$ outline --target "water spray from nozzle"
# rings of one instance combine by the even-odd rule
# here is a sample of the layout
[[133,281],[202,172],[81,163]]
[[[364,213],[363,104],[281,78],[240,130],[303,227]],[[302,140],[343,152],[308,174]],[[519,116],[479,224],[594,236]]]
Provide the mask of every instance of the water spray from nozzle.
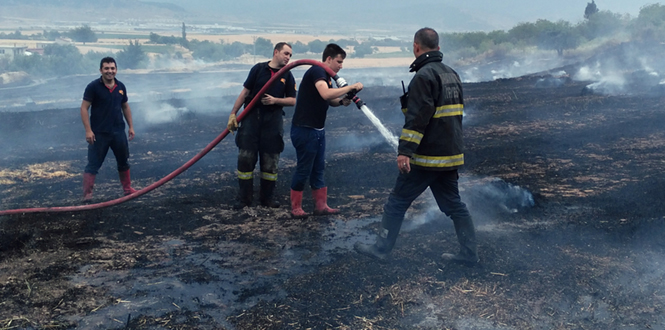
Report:
[[[364,104],[365,106],[365,103],[356,95],[357,93],[356,91],[352,91],[348,93],[347,93],[345,97],[344,98],[348,99],[355,103],[358,109],[361,109]],[[340,77],[336,74],[333,78],[335,81],[338,88],[340,88],[348,86],[348,84],[344,78]]]
[[[377,128],[381,134],[392,147],[396,152],[397,150],[399,141],[397,137],[390,132],[383,124],[365,104],[356,94],[356,91],[351,91],[344,97],[349,99],[354,102],[357,106]],[[339,88],[344,87],[348,85],[344,79],[336,75],[333,78]]]

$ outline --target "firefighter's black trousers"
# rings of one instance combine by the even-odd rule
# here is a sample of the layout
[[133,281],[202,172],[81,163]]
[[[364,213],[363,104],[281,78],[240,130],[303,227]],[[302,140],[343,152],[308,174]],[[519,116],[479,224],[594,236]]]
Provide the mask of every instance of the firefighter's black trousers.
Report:
[[270,181],[276,181],[279,158],[279,154],[284,150],[283,131],[283,118],[284,112],[280,110],[265,111],[259,108],[252,111],[241,121],[235,140],[239,149],[238,164],[238,178],[242,180],[249,180],[253,179],[253,173],[258,159],[260,159],[261,178]]

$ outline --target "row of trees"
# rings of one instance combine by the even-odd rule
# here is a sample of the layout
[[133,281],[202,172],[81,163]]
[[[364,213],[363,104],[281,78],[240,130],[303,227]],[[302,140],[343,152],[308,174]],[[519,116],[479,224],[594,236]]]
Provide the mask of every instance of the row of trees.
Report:
[[[150,42],[158,44],[179,44],[184,46],[191,51],[194,58],[208,61],[228,60],[240,56],[244,54],[257,55],[265,57],[271,57],[274,45],[271,40],[260,37],[256,38],[252,44],[247,44],[239,42],[227,43],[223,41],[218,42],[191,40],[184,43],[182,38],[160,36],[154,33],[150,33]],[[306,44],[299,41],[291,43],[294,53],[298,54],[311,53],[321,53],[327,44],[331,42],[337,43],[342,47],[353,47],[354,50],[351,56],[358,57],[363,57],[371,54],[377,51],[377,47],[385,45],[392,46],[399,46],[405,50],[410,43],[391,39],[371,39],[361,43],[355,40],[348,39],[344,39],[324,41],[317,39]]]
[[[622,33],[628,38],[639,40],[662,40],[665,36],[665,6],[658,4],[649,5],[642,8],[637,18],[631,20],[630,16],[599,10],[594,0],[585,7],[584,20],[577,24],[561,20],[554,22],[542,19],[532,22],[521,23],[506,31],[445,33],[440,34],[442,48],[454,58],[470,57],[490,51],[500,54],[516,49],[535,47],[542,50],[553,50],[562,56],[565,50],[574,49],[587,42],[615,36]],[[269,57],[272,51],[272,43],[268,40],[259,37],[253,44],[200,42],[192,41],[189,48],[195,58],[206,60],[221,60],[235,57],[245,53],[256,54]],[[391,39],[370,39],[362,42],[352,39],[344,39],[323,41],[318,39],[305,44],[299,41],[292,44],[294,53],[320,53],[327,43],[334,42],[343,47],[353,47],[352,57],[364,57],[375,53],[380,46],[398,47],[403,52],[408,52],[411,46],[411,41]]]
[[586,42],[613,37],[623,34],[625,38],[635,40],[662,40],[665,35],[665,6],[658,4],[649,5],[641,8],[639,16],[631,20],[630,16],[599,10],[594,1],[588,3],[584,13],[585,19],[576,25],[566,21],[560,21],[554,22],[540,19],[535,22],[520,23],[508,31],[499,30],[488,32],[446,33],[441,35],[442,45],[448,50],[463,54],[474,55],[492,50],[497,51],[535,46],[543,50],[554,50],[561,55],[565,50],[573,49]]
[[85,54],[81,54],[77,47],[71,44],[52,44],[45,46],[43,55],[21,56],[16,56],[12,62],[0,61],[0,72],[13,71],[24,71],[34,76],[41,77],[47,77],[68,75],[84,73],[90,73],[92,68],[99,68],[99,62],[103,57],[112,56],[116,59],[119,67],[132,69],[141,67],[147,63],[148,58],[145,52],[139,43],[130,41],[130,44],[121,51],[116,53],[89,52]]
[[27,35],[23,35],[20,30],[10,33],[0,33],[0,39],[34,40],[53,41],[61,37],[71,38],[73,41],[86,43],[87,42],[95,42],[99,39],[95,33],[89,26],[85,25],[61,33],[61,32],[54,30],[49,31],[45,30],[41,33]]

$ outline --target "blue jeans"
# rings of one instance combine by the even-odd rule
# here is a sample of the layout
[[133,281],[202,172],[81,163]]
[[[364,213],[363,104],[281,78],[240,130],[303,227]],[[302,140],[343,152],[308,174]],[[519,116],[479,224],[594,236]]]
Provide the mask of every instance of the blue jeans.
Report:
[[291,189],[297,191],[303,191],[309,177],[311,189],[319,189],[325,187],[324,177],[325,159],[325,130],[319,130],[305,127],[291,126],[291,139],[297,155],[297,167],[292,179]]
[[117,168],[120,173],[130,169],[128,162],[129,154],[128,142],[126,134],[124,130],[119,131],[108,133],[95,133],[95,142],[88,145],[88,163],[85,168],[84,173],[97,174],[99,169],[102,165],[108,152],[109,147],[113,152],[117,162]]

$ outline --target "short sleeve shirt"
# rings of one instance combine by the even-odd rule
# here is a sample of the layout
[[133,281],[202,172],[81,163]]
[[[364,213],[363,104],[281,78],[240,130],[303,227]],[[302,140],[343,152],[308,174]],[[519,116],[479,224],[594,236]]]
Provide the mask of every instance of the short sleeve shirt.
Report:
[[[250,71],[246,80],[243,85],[246,88],[251,91],[245,101],[245,106],[250,102],[265,85],[279,70],[271,68],[268,64],[270,62],[264,62],[254,65]],[[272,84],[265,93],[277,98],[290,97],[296,97],[296,86],[295,79],[292,73],[289,71],[282,74],[278,81]],[[256,102],[256,107],[265,110],[282,110],[282,105],[264,105],[260,102]]]
[[111,89],[107,88],[102,79],[103,78],[99,78],[88,84],[84,93],[83,100],[87,101],[91,103],[90,116],[90,122],[91,128],[94,133],[108,133],[125,130],[125,125],[122,110],[122,105],[128,101],[127,92],[124,84],[116,79],[116,85]]
[[297,96],[294,114],[292,124],[296,126],[307,127],[318,129],[324,128],[329,102],[323,99],[316,88],[315,84],[321,80],[325,80],[330,88],[332,88],[332,82],[330,77],[324,69],[318,66],[312,66],[304,75],[300,85],[300,89]]

